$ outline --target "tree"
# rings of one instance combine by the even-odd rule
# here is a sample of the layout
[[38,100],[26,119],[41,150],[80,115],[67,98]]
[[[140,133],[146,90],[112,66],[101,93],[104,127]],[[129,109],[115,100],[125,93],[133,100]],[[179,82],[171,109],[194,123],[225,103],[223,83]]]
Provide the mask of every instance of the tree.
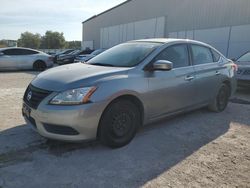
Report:
[[72,49],[81,49],[81,41],[70,41],[66,42],[65,48]]
[[4,40],[0,40],[0,48],[8,47],[7,46],[7,45],[5,41]]
[[41,44],[40,48],[47,49],[57,49],[64,48],[65,44],[65,39],[63,35],[63,33],[56,32],[50,31],[46,31],[45,35],[42,38]]
[[20,39],[18,39],[18,46],[23,47],[31,48],[36,49],[38,49],[40,47],[41,41],[41,35],[37,33],[38,34],[34,34],[26,31],[27,32],[22,33]]

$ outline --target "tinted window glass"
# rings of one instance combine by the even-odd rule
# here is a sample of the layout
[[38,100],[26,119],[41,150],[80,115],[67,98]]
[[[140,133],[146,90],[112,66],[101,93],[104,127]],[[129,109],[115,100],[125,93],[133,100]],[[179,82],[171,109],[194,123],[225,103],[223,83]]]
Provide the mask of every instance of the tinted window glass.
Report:
[[177,45],[171,46],[162,51],[155,59],[154,61],[161,60],[165,60],[169,61],[173,63],[173,67],[176,68],[182,67],[189,66],[189,61],[187,45],[183,45],[185,44],[181,45]]
[[132,67],[137,65],[153,51],[153,50],[162,45],[161,43],[141,42],[127,42],[129,43],[124,43],[116,46],[108,50],[107,50],[99,55],[88,61],[89,64],[101,65],[104,66],[125,67]]
[[38,54],[39,52],[31,50],[23,50],[23,55],[27,55]]
[[208,63],[212,63],[213,61],[213,57],[211,52],[209,48],[197,45],[191,45],[192,52],[193,56],[193,61],[194,65],[204,64]]
[[221,55],[215,51],[211,49],[213,56],[214,62],[218,62],[220,59]]
[[6,49],[8,50],[4,50],[3,53],[6,55],[26,55],[37,54],[38,52],[32,50],[20,49]]
[[16,49],[7,49],[9,50],[5,50],[2,52],[6,55],[17,55],[16,52],[17,54]]

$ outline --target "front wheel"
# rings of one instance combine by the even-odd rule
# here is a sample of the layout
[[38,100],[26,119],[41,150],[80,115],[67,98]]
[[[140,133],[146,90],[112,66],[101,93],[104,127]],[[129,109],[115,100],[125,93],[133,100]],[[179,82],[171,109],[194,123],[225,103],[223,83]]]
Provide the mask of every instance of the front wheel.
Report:
[[110,104],[104,112],[101,119],[99,127],[99,135],[98,135],[100,140],[103,144],[113,148],[116,148],[124,146],[128,144],[133,138],[134,137],[141,122],[141,118],[139,109],[138,108],[135,104],[128,100],[121,99],[121,100],[114,101],[114,102]]
[[215,99],[214,100],[208,107],[211,111],[217,112],[221,112],[224,111],[228,104],[229,99],[230,95],[230,89],[228,85],[224,84],[223,84],[219,90],[219,91]]

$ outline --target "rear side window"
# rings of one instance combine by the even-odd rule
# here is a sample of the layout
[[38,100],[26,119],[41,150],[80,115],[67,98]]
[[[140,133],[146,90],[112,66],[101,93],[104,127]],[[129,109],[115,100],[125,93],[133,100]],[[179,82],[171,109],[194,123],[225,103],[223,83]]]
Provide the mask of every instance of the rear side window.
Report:
[[215,51],[216,50],[211,49],[213,56],[214,62],[218,62],[220,59],[221,55]]
[[24,49],[6,49],[8,50],[5,50],[2,52],[6,55],[27,55],[38,54],[38,52],[32,50]]
[[214,62],[212,54],[209,48],[203,46],[197,45],[191,45],[191,47],[193,58],[193,63],[194,65],[198,65],[203,64],[210,63]]
[[173,63],[173,67],[176,68],[184,67],[189,66],[189,61],[188,50],[187,45],[183,44],[179,44],[181,45],[175,45],[168,47],[164,50],[156,57],[154,61],[161,60],[165,60],[169,61]]
[[25,50],[27,49],[23,50],[23,54],[26,55],[38,54],[39,52],[31,50]]

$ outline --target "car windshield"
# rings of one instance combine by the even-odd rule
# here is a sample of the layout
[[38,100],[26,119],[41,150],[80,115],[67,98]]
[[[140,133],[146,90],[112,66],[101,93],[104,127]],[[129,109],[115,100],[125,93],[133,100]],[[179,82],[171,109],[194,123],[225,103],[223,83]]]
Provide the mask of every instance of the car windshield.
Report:
[[247,53],[240,57],[237,61],[240,62],[250,62],[250,52]]
[[162,45],[161,43],[141,42],[130,42],[128,43],[124,43],[116,46],[106,51],[95,57],[87,62],[88,64],[104,66],[125,67],[132,67],[137,65],[145,58],[154,50],[158,47]]

